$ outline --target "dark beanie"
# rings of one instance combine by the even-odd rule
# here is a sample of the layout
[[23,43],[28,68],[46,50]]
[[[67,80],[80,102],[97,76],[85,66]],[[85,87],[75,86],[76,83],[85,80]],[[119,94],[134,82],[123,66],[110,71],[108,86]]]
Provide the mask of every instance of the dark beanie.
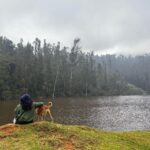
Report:
[[29,94],[25,94],[21,96],[20,100],[22,108],[24,111],[31,110],[32,106],[32,99],[30,95]]

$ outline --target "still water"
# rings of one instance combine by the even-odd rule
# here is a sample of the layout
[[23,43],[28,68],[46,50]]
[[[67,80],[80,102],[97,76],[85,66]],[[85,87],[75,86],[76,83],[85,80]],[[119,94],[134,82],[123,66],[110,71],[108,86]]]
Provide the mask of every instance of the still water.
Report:
[[[118,131],[141,130],[150,130],[150,96],[105,96],[105,97],[73,98],[56,98],[53,102],[52,114],[54,118],[55,122],[66,124],[71,124],[86,125],[91,127],[105,130],[110,131]],[[12,122],[13,116],[13,111],[16,105],[19,101],[18,99],[18,101],[14,101],[0,102],[0,125]]]

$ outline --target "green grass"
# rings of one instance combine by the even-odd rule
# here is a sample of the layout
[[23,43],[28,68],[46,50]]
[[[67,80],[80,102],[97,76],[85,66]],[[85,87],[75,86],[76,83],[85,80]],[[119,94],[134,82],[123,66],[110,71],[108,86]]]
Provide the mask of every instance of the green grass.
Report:
[[121,132],[108,132],[94,129],[84,126],[80,126],[74,125],[76,126],[65,125],[49,122],[43,121],[45,122],[38,122],[28,125],[16,125],[14,128],[14,125],[10,125],[2,126],[0,128],[0,150],[56,150],[109,150],[150,150],[150,131],[143,131]]

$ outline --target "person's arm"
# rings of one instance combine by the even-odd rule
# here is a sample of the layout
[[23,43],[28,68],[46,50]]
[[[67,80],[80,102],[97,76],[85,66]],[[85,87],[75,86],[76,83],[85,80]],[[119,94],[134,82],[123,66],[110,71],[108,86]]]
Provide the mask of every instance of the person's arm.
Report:
[[20,105],[19,103],[14,110],[15,114],[15,116],[17,116],[19,112],[18,113]]
[[33,102],[33,103],[35,107],[36,108],[37,108],[44,105],[44,103],[42,102]]

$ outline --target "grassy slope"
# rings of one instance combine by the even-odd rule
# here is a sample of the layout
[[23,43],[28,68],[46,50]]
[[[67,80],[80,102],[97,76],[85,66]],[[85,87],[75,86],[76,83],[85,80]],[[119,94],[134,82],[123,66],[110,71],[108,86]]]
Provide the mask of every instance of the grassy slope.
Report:
[[3,126],[0,127],[0,150],[36,150],[92,150],[129,150],[127,149],[136,150],[150,150],[150,131],[144,131],[122,132],[107,132],[90,128],[89,127],[81,126],[74,126],[64,125],[48,122],[38,122],[28,125],[14,125],[10,124]]

